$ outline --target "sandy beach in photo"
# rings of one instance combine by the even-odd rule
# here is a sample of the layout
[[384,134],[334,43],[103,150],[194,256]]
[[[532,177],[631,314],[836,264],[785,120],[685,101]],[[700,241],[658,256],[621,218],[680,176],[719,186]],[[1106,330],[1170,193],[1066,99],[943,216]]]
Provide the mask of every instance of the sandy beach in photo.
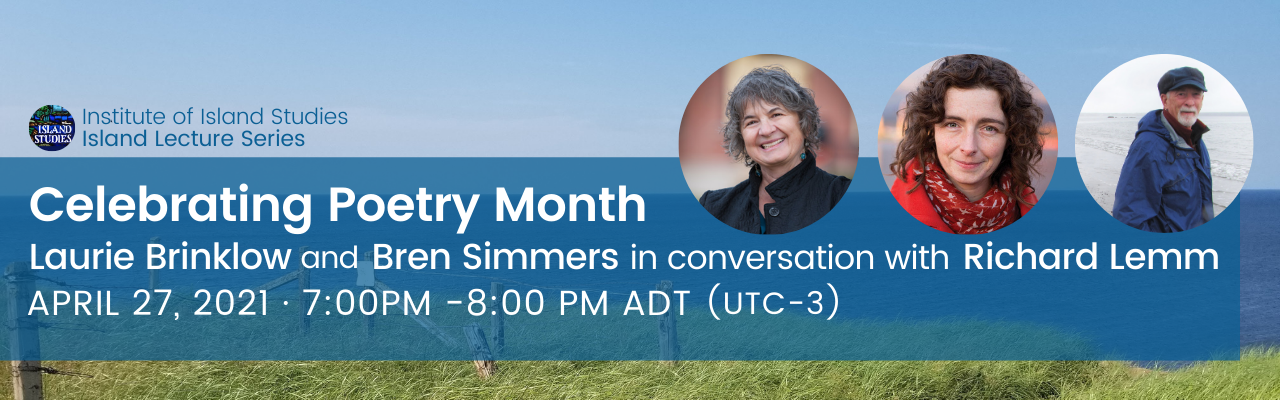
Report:
[[[1076,157],[1085,186],[1099,204],[1107,213],[1111,213],[1120,172],[1138,126],[1138,122],[1145,113],[1082,113],[1077,124],[1076,141]],[[1200,118],[1211,130],[1202,137],[1209,150],[1213,179],[1215,215],[1221,213],[1238,195],[1248,175],[1253,156],[1253,129],[1247,113],[1201,113]]]

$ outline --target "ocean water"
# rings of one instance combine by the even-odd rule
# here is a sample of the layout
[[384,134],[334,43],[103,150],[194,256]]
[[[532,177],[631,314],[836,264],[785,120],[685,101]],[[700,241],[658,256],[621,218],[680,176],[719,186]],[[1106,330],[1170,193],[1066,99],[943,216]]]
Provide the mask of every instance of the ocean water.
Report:
[[1280,207],[1280,190],[1246,190],[1241,193],[1242,216],[1241,227],[1241,346],[1267,345],[1280,347],[1280,262],[1276,262],[1280,256]]
[[[364,223],[348,210],[341,222],[327,222],[327,201],[322,194],[314,199],[316,217],[307,235],[289,235],[278,222],[33,222],[27,196],[0,197],[0,260],[28,260],[31,243],[76,249],[132,248],[140,261],[149,237],[159,236],[164,246],[204,248],[237,240],[242,248],[368,251],[372,243],[387,243],[397,248],[442,248],[453,252],[453,270],[380,270],[377,277],[396,290],[430,290],[440,303],[446,298],[466,301],[471,288],[487,290],[491,281],[525,293],[536,287],[547,291],[548,312],[536,318],[511,318],[508,340],[510,359],[652,359],[652,318],[614,314],[626,303],[625,295],[612,300],[609,318],[590,318],[590,330],[562,328],[555,295],[562,289],[609,292],[611,298],[632,290],[649,290],[660,280],[697,294],[687,301],[696,312],[681,319],[681,339],[688,359],[1059,359],[1060,358],[1182,360],[1231,359],[1240,344],[1275,343],[1277,274],[1267,261],[1276,252],[1271,224],[1279,222],[1280,192],[1248,192],[1224,216],[1198,229],[1174,235],[1143,234],[1115,221],[1100,209],[1085,189],[1071,159],[1063,159],[1042,201],[1017,224],[984,236],[947,235],[922,226],[893,200],[872,167],[855,176],[852,191],[819,223],[789,235],[752,235],[730,229],[709,216],[683,188],[676,159],[615,160],[287,160],[291,167],[319,172],[286,182],[249,181],[250,187],[323,194],[330,185],[349,184],[357,193],[403,193],[422,184],[440,192],[485,193],[493,187],[471,189],[458,182],[421,178],[407,184],[393,181],[381,188],[362,176],[345,176],[344,171],[477,169],[482,161],[499,165],[492,180],[530,186],[534,179],[511,175],[564,165],[580,182],[571,193],[623,183],[643,194],[648,207],[646,222],[494,222],[492,194],[483,194],[465,236],[456,233],[458,217],[449,212],[445,221]],[[288,325],[298,317],[275,307],[270,319],[283,318],[288,323],[273,325],[239,315],[201,319],[189,315],[201,303],[181,302],[181,321],[149,322],[150,318],[62,317],[72,327],[103,326],[104,332],[54,330],[49,334],[81,335],[83,340],[116,341],[117,346],[77,347],[76,342],[50,341],[43,350],[50,359],[468,359],[468,353],[423,353],[422,336],[387,336],[377,338],[386,347],[363,348],[359,338],[334,338],[331,342],[272,342],[279,334],[259,331]],[[628,269],[632,249],[655,251],[659,266],[672,250],[872,250],[879,261],[876,269],[820,270]],[[480,248],[617,249],[618,270],[467,270],[462,250],[468,243]],[[1098,270],[964,269],[966,246],[1084,249],[1096,242]],[[1115,270],[1108,268],[1110,243],[1126,249],[1181,247],[1216,248],[1226,269]],[[792,306],[791,319],[759,314],[714,322],[706,314],[712,285],[721,284],[719,291],[777,292],[805,304]],[[139,307],[132,290],[146,286],[148,271],[41,271],[38,284],[48,290],[64,284],[114,291],[118,307]],[[160,284],[190,296],[193,289],[246,289],[281,276],[281,270],[162,270]],[[82,171],[88,182],[107,184],[109,193],[136,187],[141,180],[155,193],[204,193],[180,187],[191,181],[124,176],[118,182],[106,175],[129,161],[60,160],[39,166]],[[924,246],[950,251],[950,270],[886,269],[884,252]],[[229,170],[212,187],[233,187],[249,175],[243,171],[270,170],[285,161],[246,159],[219,167]],[[331,268],[311,271],[311,286],[331,292],[354,286],[355,271]],[[840,290],[840,313],[828,322],[825,312],[836,308],[827,302],[820,317],[804,313],[813,291]],[[432,316],[442,325],[487,324],[488,316],[472,316],[465,304],[444,309]],[[360,318],[316,317],[316,332],[352,332]],[[174,172],[196,170],[206,160],[168,159]],[[643,177],[679,183],[669,191],[645,189]],[[296,285],[270,293],[274,302],[298,299]],[[46,183],[32,178],[12,185],[18,193],[30,193]],[[67,194],[93,192],[93,186],[67,183],[58,186]],[[162,337],[131,329],[130,324],[153,323]],[[421,330],[406,318],[380,318]],[[59,207],[52,197],[39,207],[51,210]],[[198,333],[204,346],[190,346],[191,335]],[[536,337],[540,347],[517,343]],[[831,346],[832,342],[857,343],[857,346]]]
[[[1076,159],[1081,169],[1081,175],[1087,188],[1101,206],[1110,213],[1114,198],[1114,192],[1124,160],[1134,136],[1139,121],[1145,113],[1133,114],[1119,113],[1109,114],[1082,113],[1077,123],[1076,142]],[[1215,211],[1219,213],[1232,202],[1242,188],[1250,169],[1253,156],[1253,131],[1251,121],[1247,114],[1231,113],[1214,114],[1206,113],[1201,115],[1201,119],[1211,130],[1202,137],[1209,149],[1214,185],[1214,197]]]

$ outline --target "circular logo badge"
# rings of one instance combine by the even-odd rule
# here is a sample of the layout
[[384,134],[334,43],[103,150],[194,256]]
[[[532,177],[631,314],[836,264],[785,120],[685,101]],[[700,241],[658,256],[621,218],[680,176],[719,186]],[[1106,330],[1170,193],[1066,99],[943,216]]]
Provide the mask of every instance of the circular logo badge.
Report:
[[75,123],[70,112],[60,106],[54,105],[45,105],[34,112],[30,120],[29,127],[29,135],[33,143],[41,149],[48,151],[55,151],[60,150],[70,145],[75,134]]

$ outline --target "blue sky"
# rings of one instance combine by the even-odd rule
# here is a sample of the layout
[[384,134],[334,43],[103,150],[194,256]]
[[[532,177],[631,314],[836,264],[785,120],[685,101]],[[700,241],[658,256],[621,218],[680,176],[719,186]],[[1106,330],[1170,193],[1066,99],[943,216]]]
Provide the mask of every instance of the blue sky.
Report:
[[207,153],[70,147],[58,156],[204,155],[306,156],[676,156],[679,122],[692,91],[713,71],[736,58],[761,53],[789,54],[821,69],[842,87],[858,119],[863,156],[873,156],[878,115],[896,86],[916,67],[944,55],[973,52],[1001,58],[1019,68],[1041,88],[1054,112],[1063,144],[1061,156],[1073,156],[1074,124],[1088,93],[1111,69],[1140,56],[1173,52],[1210,64],[1234,85],[1254,117],[1255,161],[1246,188],[1280,188],[1280,159],[1257,152],[1280,147],[1280,139],[1265,120],[1280,104],[1278,8],[1275,3],[1246,2],[1223,5],[1191,2],[1131,5],[1081,1],[1067,5],[1015,2],[963,6],[950,3],[822,3],[799,5],[768,2],[722,4],[648,3],[599,3],[540,5],[512,2],[351,4],[306,2],[271,4],[255,2],[185,3],[8,3],[0,7],[10,21],[0,25],[0,121],[12,132],[0,139],[0,156],[39,156],[18,129],[39,105],[58,104],[73,109],[185,109],[189,107],[326,109],[349,111],[352,125],[308,130],[314,138],[303,150]]

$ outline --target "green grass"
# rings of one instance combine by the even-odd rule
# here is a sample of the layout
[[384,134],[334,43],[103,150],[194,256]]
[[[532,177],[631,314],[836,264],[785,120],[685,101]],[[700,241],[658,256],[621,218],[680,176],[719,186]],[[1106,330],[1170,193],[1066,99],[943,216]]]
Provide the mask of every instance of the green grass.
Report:
[[[793,398],[908,399],[1216,399],[1280,399],[1280,349],[1257,349],[1244,350],[1241,361],[1212,361],[1177,370],[1141,370],[1123,362],[1091,361],[718,361],[683,362],[672,368],[652,361],[575,361],[499,362],[499,375],[486,381],[477,378],[469,361],[335,361],[313,362],[283,361],[56,361],[44,363],[56,369],[91,374],[92,378],[46,374],[46,397],[52,399],[182,399],[257,398],[270,399],[321,398]],[[11,392],[7,380],[2,391]]]
[[[411,319],[398,315],[377,316],[374,335],[366,335],[361,315],[324,315],[324,310],[336,309],[332,301],[320,301],[310,320],[313,334],[302,338],[298,333],[299,302],[273,306],[270,316],[190,315],[203,302],[174,294],[164,316],[129,316],[136,305],[117,300],[118,316],[86,316],[67,313],[40,316],[40,321],[51,328],[40,330],[41,354],[48,359],[227,359],[243,353],[264,360],[313,359],[379,359],[454,360],[471,358],[458,327],[478,321],[465,310],[434,300],[429,317],[449,337],[463,345],[445,346]],[[705,309],[691,308],[678,318],[681,353],[689,359],[949,359],[1084,359],[1101,358],[1084,338],[1046,326],[1026,323],[955,318],[931,320],[835,320],[801,314],[724,316],[723,321],[712,318]],[[530,360],[608,357],[614,359],[655,359],[658,355],[655,318],[643,315],[622,316],[624,302],[611,301],[608,321],[596,315],[561,315],[551,306],[541,316],[517,315],[505,317],[506,358]],[[466,293],[432,294],[439,299],[467,298]],[[168,314],[181,309],[183,316],[176,320]],[[8,340],[0,340],[0,351],[7,352]],[[488,317],[478,320],[488,330]]]
[[[1122,362],[1098,361],[686,361],[672,367],[651,361],[499,361],[499,375],[487,380],[478,379],[470,362],[439,361],[47,361],[44,366],[94,376],[45,375],[45,395],[51,399],[98,399],[497,398],[702,398],[997,399],[1280,399],[1280,348],[1244,350],[1241,360],[1205,362],[1177,370],[1142,370]],[[979,354],[995,360],[1012,355],[1072,359],[1096,357],[1086,340],[1036,325],[970,320],[912,321],[839,321],[791,317],[783,323],[715,322],[701,315],[680,320],[682,353],[707,358],[751,353],[760,358],[781,357],[823,358],[822,347],[798,345],[796,332],[820,332],[802,336],[803,340],[835,346],[857,342],[857,358],[916,357],[926,359],[963,358]],[[313,317],[313,330],[337,334],[299,338],[295,318],[275,318],[216,325],[186,317],[179,321],[112,318],[95,320],[48,317],[41,320],[55,325],[73,323],[97,326],[109,332],[49,328],[41,332],[41,342],[49,344],[45,353],[90,358],[104,347],[141,354],[189,354],[207,347],[273,349],[273,358],[310,358],[384,346],[379,354],[406,354],[405,358],[424,357],[424,351],[443,347],[364,338],[360,318]],[[536,358],[561,351],[557,343],[604,344],[577,336],[593,334],[592,317],[551,319],[510,317],[507,321],[507,357]],[[626,357],[656,357],[652,317],[637,317],[634,329],[617,329],[616,342],[644,344],[627,348]],[[423,335],[422,329],[406,318],[378,318],[379,335]],[[471,320],[464,312],[449,312],[437,303],[432,316],[440,325],[460,325]],[[150,337],[201,332],[198,349],[176,348],[190,343]],[[139,343],[163,343],[171,348],[140,347]],[[282,308],[275,312],[293,317],[298,309]],[[4,379],[0,393],[12,393],[9,381]],[[467,357],[461,347],[448,358]]]
[[[1135,374],[1131,371],[1113,370],[1090,385],[1064,394],[1063,399],[1280,399],[1280,348],[1255,348],[1242,351],[1241,361],[1212,361],[1177,370]],[[1141,375],[1135,378],[1131,375]]]

